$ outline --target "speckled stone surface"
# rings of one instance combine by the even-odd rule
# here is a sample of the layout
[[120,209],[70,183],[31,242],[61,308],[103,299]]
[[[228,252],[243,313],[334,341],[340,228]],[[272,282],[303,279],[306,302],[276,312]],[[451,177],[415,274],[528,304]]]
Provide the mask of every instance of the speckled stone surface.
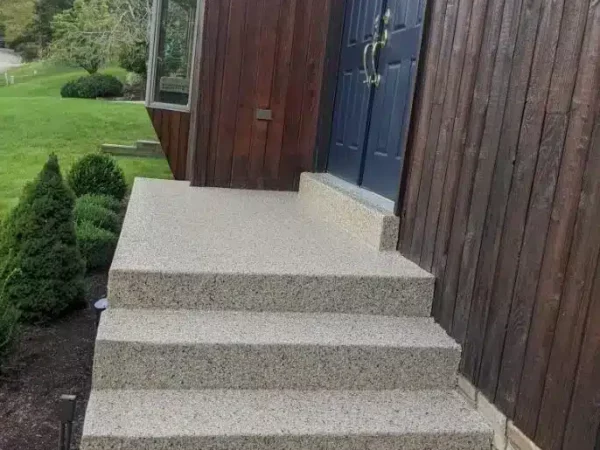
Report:
[[82,450],[159,450],[168,449],[191,450],[259,449],[266,450],[321,450],[326,449],[359,450],[490,450],[491,430],[457,393],[441,391],[419,391],[415,392],[395,391],[318,391],[314,392],[226,390],[182,391],[106,391],[92,391],[85,424]]
[[[389,204],[360,205],[364,199],[345,199],[332,209],[327,207],[327,195],[314,195],[314,208],[305,194],[201,188],[191,188],[187,182],[138,179],[135,184],[109,280],[110,309],[103,314],[96,347],[93,388],[86,416],[82,450],[398,450],[489,450],[492,432],[454,389],[460,349],[429,316],[435,279],[395,251],[384,252],[379,249],[396,247],[397,223],[385,225]],[[355,213],[356,226],[370,236],[361,240],[341,227]],[[368,241],[379,225],[379,241]]]
[[328,173],[302,173],[300,183],[300,198],[308,207],[322,218],[338,226],[355,237],[362,240],[377,249],[395,251],[398,239],[399,225],[399,218],[394,215],[394,203],[389,200],[339,179]]
[[112,310],[103,313],[97,339],[94,373],[94,388],[193,389],[216,388],[249,389],[403,389],[451,388],[455,386],[461,348],[430,318],[402,318],[325,314],[171,311],[165,310]]
[[136,179],[122,233],[110,273],[109,290],[111,304],[120,307],[137,307],[273,311],[357,313],[430,316],[434,278],[396,252],[381,252],[309,212],[297,193],[252,191],[204,188],[191,188],[185,183],[155,180]]

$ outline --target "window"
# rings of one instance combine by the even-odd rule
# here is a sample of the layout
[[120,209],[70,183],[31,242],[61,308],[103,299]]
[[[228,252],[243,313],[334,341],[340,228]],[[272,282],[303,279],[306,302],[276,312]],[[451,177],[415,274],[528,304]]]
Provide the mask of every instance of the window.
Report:
[[191,83],[193,71],[194,51],[197,36],[201,30],[197,25],[202,0],[154,0],[152,25],[153,37],[150,48],[149,69],[147,92],[147,105],[159,109],[170,109],[184,111],[189,111],[190,103]]

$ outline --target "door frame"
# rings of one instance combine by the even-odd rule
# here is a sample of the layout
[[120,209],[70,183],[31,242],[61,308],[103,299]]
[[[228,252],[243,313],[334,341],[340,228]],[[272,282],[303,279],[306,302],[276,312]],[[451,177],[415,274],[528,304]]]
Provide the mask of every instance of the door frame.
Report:
[[[342,44],[344,25],[344,19],[349,0],[332,0],[324,73],[324,80],[321,92],[321,104],[319,110],[317,134],[314,156],[314,167],[316,172],[326,172],[328,163],[334,111]],[[394,200],[394,213],[399,217],[410,174],[410,163],[412,144],[416,126],[416,111],[415,104],[423,87],[425,67],[425,58],[422,57],[427,47],[427,39],[430,26],[430,7],[433,0],[425,0],[425,6],[417,62],[417,74],[412,84],[409,106],[409,123],[405,130],[405,141],[404,160],[399,175],[400,179],[398,194]]]

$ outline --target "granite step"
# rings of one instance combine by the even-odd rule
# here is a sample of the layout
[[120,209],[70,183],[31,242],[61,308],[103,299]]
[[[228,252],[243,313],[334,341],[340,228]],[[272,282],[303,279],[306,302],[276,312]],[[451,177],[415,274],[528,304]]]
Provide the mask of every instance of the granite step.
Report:
[[95,389],[211,389],[215,388],[238,389],[397,389],[410,390],[454,387],[461,349],[431,318],[414,318],[329,314],[176,311],[164,310],[128,310],[110,309],[103,314],[97,337],[93,381]]
[[489,450],[491,446],[491,430],[456,392],[430,390],[412,392],[398,391],[353,391],[213,390],[191,391],[131,390],[93,390],[89,402],[81,450],[161,450],[165,449],[192,450],[247,450],[251,449],[272,450],[320,450],[324,449],[349,450]]
[[394,202],[379,195],[368,191],[334,176],[328,173],[302,173],[300,181],[299,196],[309,210],[317,214],[320,218],[336,225],[354,237],[381,251],[395,251],[397,246],[399,231],[399,219],[394,212]]
[[336,225],[320,218],[310,211],[297,193],[204,188],[190,188],[188,184],[165,181],[136,179],[120,239],[110,272],[109,293],[112,305],[121,308],[147,308],[332,313],[377,314],[395,316],[430,316],[435,278],[396,252],[381,252],[348,234]]

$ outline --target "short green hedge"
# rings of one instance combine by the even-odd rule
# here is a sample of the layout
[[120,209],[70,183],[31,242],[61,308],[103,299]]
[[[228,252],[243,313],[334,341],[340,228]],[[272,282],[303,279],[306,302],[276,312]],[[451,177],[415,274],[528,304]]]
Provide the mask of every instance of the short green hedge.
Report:
[[77,98],[92,99],[99,98],[122,97],[124,88],[123,83],[117,78],[111,75],[105,74],[96,74],[85,76],[68,82],[61,88],[61,96],[64,98]]
[[120,214],[122,209],[122,205],[120,201],[113,197],[108,195],[85,194],[78,199],[78,203],[87,203],[97,205],[110,210],[115,213]]
[[87,270],[89,271],[97,269],[105,269],[110,267],[118,241],[118,235],[114,233],[96,226],[90,222],[84,221],[77,224],[76,232],[80,251],[82,256],[85,261]]
[[68,175],[68,181],[70,186],[78,197],[88,194],[101,195],[107,195],[113,197],[120,202],[123,199],[127,191],[127,186],[124,173],[114,158],[109,155],[101,153],[91,153],[78,160],[71,168]]
[[98,227],[117,234],[120,232],[121,225],[119,216],[114,212],[98,204],[91,202],[85,196],[77,200],[75,208],[75,220],[78,225],[83,222],[89,222]]

